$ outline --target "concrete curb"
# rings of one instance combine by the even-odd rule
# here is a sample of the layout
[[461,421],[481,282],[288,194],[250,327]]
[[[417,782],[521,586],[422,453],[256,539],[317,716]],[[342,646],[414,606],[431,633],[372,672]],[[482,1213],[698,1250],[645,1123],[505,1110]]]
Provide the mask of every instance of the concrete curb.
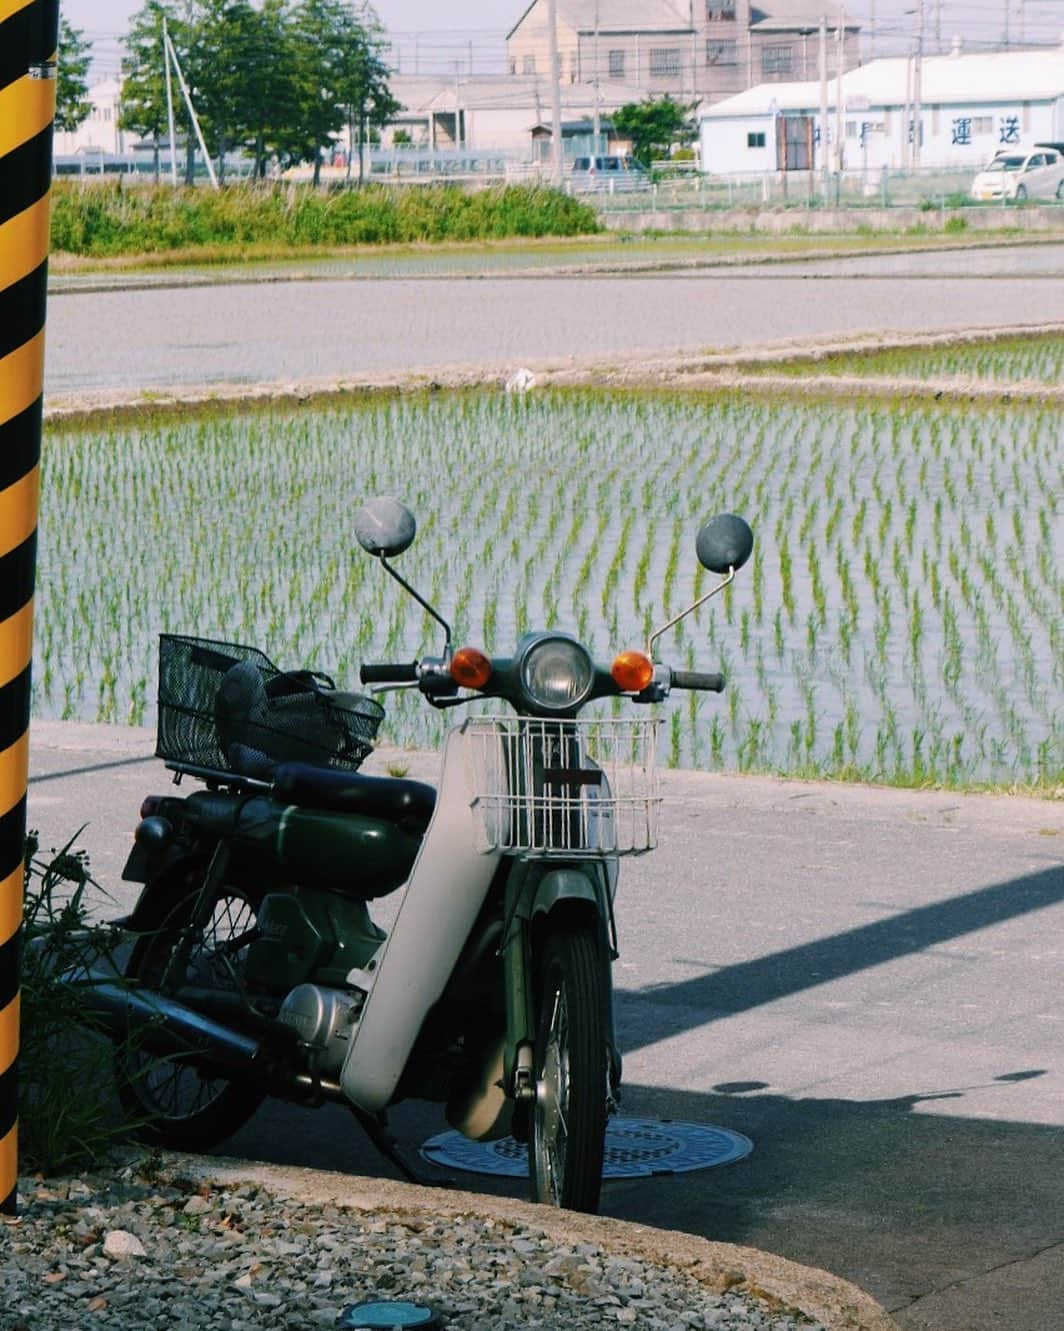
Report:
[[748,1247],[710,1241],[682,1232],[657,1229],[621,1220],[587,1215],[461,1191],[445,1191],[393,1181],[217,1157],[206,1158],[165,1153],[162,1159],[163,1170],[217,1186],[257,1184],[281,1199],[300,1205],[331,1205],[362,1214],[382,1211],[487,1218],[534,1228],[562,1243],[591,1243],[612,1254],[633,1257],[657,1266],[677,1268],[715,1291],[737,1290],[790,1309],[796,1309],[823,1324],[827,1331],[898,1331],[898,1325],[868,1293],[833,1274]]

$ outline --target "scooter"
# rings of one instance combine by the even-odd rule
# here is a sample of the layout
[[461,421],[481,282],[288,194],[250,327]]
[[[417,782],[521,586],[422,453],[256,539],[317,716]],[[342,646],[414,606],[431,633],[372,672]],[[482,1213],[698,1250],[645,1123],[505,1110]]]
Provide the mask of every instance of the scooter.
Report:
[[[654,659],[659,637],[731,582],[752,551],[753,535],[741,517],[718,515],[697,533],[697,558],[721,580],[651,637],[645,651],[622,651],[607,668],[567,632],[528,632],[511,656],[492,658],[476,647],[454,648],[450,626],[389,562],[409,547],[417,533],[413,515],[395,499],[376,499],[359,511],[353,524],[359,543],[443,629],[443,652],[403,664],[364,664],[360,679],[373,690],[414,689],[437,710],[488,699],[508,703],[510,711],[469,715],[446,734],[439,785],[359,773],[384,713],[375,699],[338,690],[326,676],[281,671],[255,649],[173,635],[161,637],[158,748],[176,782],[192,775],[206,786],[186,796],[148,796],[123,878],[144,884],[133,912],[118,923],[132,942],[122,979],[97,970],[86,990],[85,1015],[115,1037],[116,1086],[132,1128],[147,1140],[181,1149],[204,1149],[234,1133],[268,1095],[312,1105],[343,1102],[405,1176],[425,1181],[388,1132],[386,1109],[410,1096],[444,1104],[450,1124],[476,1141],[510,1135],[527,1145],[532,1200],[591,1213],[598,1207],[607,1121],[620,1100],[621,1056],[614,1027],[610,962],[619,954],[614,910],[620,857],[653,850],[657,836],[656,719],[580,713],[598,699],[656,705],[674,689],[723,690],[721,675],[677,670]],[[372,921],[367,903],[406,886],[389,933]]]

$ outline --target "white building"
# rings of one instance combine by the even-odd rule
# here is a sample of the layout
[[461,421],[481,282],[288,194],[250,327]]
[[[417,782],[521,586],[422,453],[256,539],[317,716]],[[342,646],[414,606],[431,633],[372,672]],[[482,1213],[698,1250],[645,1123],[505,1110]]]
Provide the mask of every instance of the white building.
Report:
[[[837,167],[836,145],[841,83],[843,170],[914,167],[979,169],[1001,148],[1041,141],[1064,141],[1064,46],[1056,48],[967,55],[958,53],[923,59],[919,91],[914,88],[914,60],[902,58],[876,60],[829,81],[827,138],[832,169]],[[720,174],[820,169],[821,84],[817,81],[762,84],[705,110],[700,119],[701,163],[705,171]],[[906,133],[919,120],[919,135]]]
[[111,155],[122,155],[137,137],[128,135],[118,127],[119,105],[121,86],[118,80],[106,80],[95,84],[89,89],[87,97],[91,108],[89,114],[76,131],[55,131],[53,154],[60,156],[102,154]]

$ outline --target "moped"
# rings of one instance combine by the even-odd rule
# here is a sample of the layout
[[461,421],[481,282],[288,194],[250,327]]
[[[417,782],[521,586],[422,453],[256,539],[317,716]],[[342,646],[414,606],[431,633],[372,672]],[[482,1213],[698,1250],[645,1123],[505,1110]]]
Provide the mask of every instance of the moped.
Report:
[[[360,680],[374,690],[412,689],[437,710],[493,699],[494,709],[468,715],[446,733],[439,786],[358,772],[385,713],[368,695],[340,692],[324,675],[282,672],[255,649],[170,634],[160,640],[158,752],[175,776],[199,778],[204,790],[145,799],[123,878],[144,885],[131,915],[117,922],[132,942],[122,979],[96,970],[86,991],[85,1014],[116,1038],[115,1070],[122,1105],[140,1136],[172,1147],[203,1150],[232,1134],[269,1094],[308,1105],[343,1102],[406,1177],[422,1178],[387,1131],[387,1107],[411,1097],[445,1104],[448,1122],[473,1140],[510,1135],[527,1145],[532,1200],[588,1212],[598,1208],[607,1121],[620,1100],[621,1056],[614,1027],[611,964],[618,954],[615,906],[620,856],[649,852],[657,839],[656,716],[619,716],[621,704],[661,704],[673,689],[723,690],[721,675],[678,670],[654,659],[659,637],[728,584],[751,554],[753,533],[738,516],[718,515],[697,533],[697,558],[721,580],[651,637],[645,650],[625,650],[603,666],[569,633],[547,630],[525,633],[512,655],[490,657],[478,647],[454,648],[450,626],[392,565],[417,533],[413,515],[395,499],[376,499],[360,509],[353,524],[358,541],[443,629],[443,651],[401,664],[363,664]],[[405,888],[389,932],[372,922],[368,902]],[[607,715],[581,713],[605,699]]]

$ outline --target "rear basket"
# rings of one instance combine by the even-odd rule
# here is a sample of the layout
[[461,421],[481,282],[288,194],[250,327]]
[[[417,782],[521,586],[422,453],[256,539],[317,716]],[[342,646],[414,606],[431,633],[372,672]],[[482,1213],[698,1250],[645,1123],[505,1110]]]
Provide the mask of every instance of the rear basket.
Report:
[[298,761],[355,771],[370,752],[385,710],[374,701],[359,694],[336,691],[329,678],[307,671],[283,672],[256,648],[183,636],[160,634],[157,755],[179,769],[268,779],[279,762]]

